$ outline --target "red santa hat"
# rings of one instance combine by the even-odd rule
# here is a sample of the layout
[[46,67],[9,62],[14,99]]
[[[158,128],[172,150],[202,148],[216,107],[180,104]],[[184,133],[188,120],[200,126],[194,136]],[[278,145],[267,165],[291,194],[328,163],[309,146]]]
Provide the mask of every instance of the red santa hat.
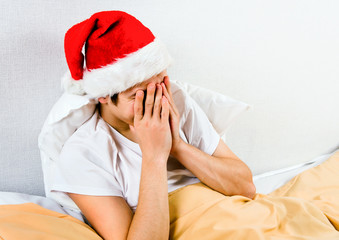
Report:
[[[87,95],[91,98],[97,98],[121,92],[159,73],[171,65],[172,59],[163,43],[153,35],[151,31],[138,20],[134,17],[122,11],[105,11],[96,13],[86,20],[75,25],[68,30],[65,36],[64,46],[66,58],[69,70],[62,79],[63,88],[69,93],[81,95]],[[85,43],[85,54],[81,53]]]

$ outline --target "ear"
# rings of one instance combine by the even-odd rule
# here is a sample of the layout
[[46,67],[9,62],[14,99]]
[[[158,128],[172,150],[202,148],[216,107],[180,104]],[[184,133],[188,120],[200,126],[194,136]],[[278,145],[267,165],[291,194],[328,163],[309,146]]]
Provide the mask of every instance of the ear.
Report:
[[101,104],[105,104],[108,103],[110,97],[108,94],[106,97],[102,97],[98,98],[98,100]]

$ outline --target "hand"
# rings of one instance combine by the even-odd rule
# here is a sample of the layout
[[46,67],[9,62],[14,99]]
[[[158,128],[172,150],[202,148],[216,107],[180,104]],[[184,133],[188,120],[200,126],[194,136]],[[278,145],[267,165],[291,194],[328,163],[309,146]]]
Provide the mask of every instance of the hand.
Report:
[[172,137],[172,141],[171,154],[175,152],[178,147],[182,142],[182,140],[179,135],[179,131],[180,115],[175,104],[173,100],[171,89],[170,81],[168,76],[167,75],[164,79],[163,83],[161,83],[163,92],[165,97],[168,99],[169,103],[169,110],[170,120],[169,118],[170,124]]
[[[141,90],[137,91],[134,106],[134,130],[144,158],[149,159],[161,159],[167,162],[168,157],[172,146],[172,140],[169,122],[169,103],[167,98],[163,96],[160,84],[155,85],[154,83],[150,83],[147,87],[147,94],[145,102],[145,110],[143,115],[143,107],[144,92]],[[156,96],[154,97],[156,90]]]

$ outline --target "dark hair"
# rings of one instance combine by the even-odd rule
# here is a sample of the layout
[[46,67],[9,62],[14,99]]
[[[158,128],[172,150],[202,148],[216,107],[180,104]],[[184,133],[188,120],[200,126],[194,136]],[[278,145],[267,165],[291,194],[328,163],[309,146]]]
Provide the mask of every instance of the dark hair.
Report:
[[117,105],[118,99],[118,93],[114,94],[112,97],[111,95],[111,99],[114,105]]

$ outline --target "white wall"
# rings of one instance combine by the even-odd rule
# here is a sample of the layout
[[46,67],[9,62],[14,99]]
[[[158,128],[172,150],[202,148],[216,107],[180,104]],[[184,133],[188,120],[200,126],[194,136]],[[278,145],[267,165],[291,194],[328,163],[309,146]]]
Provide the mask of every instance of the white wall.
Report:
[[333,1],[287,0],[265,1],[254,0],[234,1],[223,0],[215,1],[200,1],[178,0],[167,1],[151,0],[116,1],[112,0],[90,1],[82,0],[36,1],[16,0],[10,1],[0,0],[0,92],[1,112],[0,116],[1,142],[0,147],[2,156],[0,160],[2,167],[1,174],[0,189],[42,194],[41,173],[37,137],[49,110],[61,93],[60,86],[60,79],[67,67],[63,51],[63,36],[69,27],[89,17],[95,12],[103,10],[122,10],[130,13],[138,18],[166,43],[175,60],[175,64],[168,71],[172,79],[185,81],[217,91],[250,104],[252,109],[241,116],[228,132],[226,142],[235,153],[249,165],[255,174],[307,161],[339,145],[339,44],[339,1]]
[[[195,83],[231,96],[253,105],[252,111],[240,117],[239,121],[229,130],[227,143],[238,155],[251,166],[252,170],[256,173],[291,165],[295,163],[307,161],[339,145],[339,13],[339,1],[217,1],[213,6],[212,1],[204,1],[193,6],[190,1],[181,1],[180,7],[175,7],[175,11],[171,11],[172,18],[169,24],[166,20],[163,29],[159,30],[164,38],[172,40],[170,47],[177,60],[172,72],[173,77]],[[173,10],[173,5],[167,8]]]

